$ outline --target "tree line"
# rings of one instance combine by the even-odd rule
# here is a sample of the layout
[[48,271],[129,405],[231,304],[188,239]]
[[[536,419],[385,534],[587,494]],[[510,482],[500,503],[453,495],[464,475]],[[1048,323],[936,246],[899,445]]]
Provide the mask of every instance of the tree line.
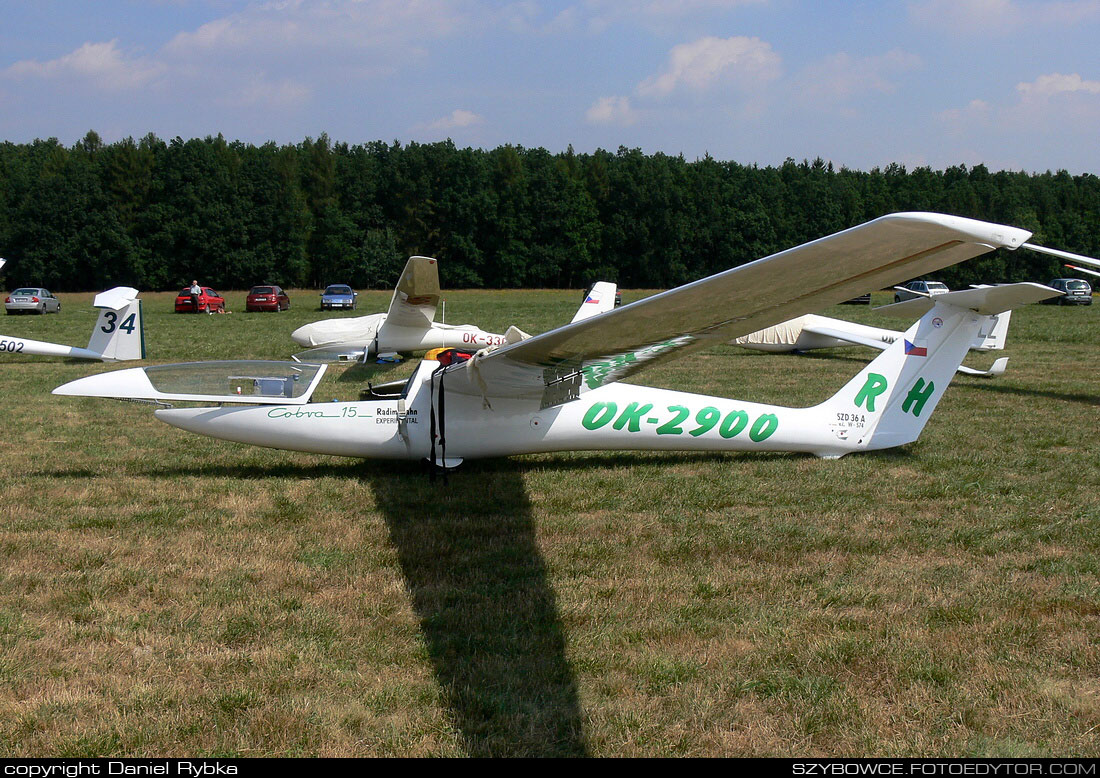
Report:
[[[215,137],[163,140],[153,135],[105,144],[94,131],[69,148],[54,139],[0,144],[0,256],[7,258],[6,285],[40,285],[60,291],[92,291],[125,284],[144,290],[171,290],[197,278],[217,288],[246,288],[259,282],[310,288],[340,281],[361,288],[392,288],[408,255],[421,254],[439,258],[442,282],[449,288],[581,287],[595,280],[612,280],[627,288],[669,288],[896,211],[931,210],[1008,224],[1034,231],[1034,242],[1100,257],[1100,179],[1093,174],[993,172],[981,165],[937,170],[893,164],[867,172],[835,167],[820,159],[763,167],[705,157],[695,160],[626,148],[582,154],[508,145],[489,150],[456,147],[452,142],[336,144],[325,135],[293,145],[256,145]],[[979,282],[1044,280],[1065,274],[1057,260],[1030,252],[997,252],[936,274],[952,287]]]

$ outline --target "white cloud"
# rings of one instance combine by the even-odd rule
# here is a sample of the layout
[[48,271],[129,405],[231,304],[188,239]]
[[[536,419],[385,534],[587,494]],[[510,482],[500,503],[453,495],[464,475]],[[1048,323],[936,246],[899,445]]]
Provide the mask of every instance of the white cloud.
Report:
[[936,118],[944,125],[947,132],[955,136],[963,136],[980,128],[990,127],[993,121],[996,111],[988,102],[978,99],[973,99],[963,108],[948,109],[939,113]]
[[129,57],[118,48],[116,39],[105,43],[86,43],[76,50],[57,59],[41,62],[34,60],[23,60],[12,65],[2,71],[5,76],[16,79],[37,78],[54,81],[88,83],[106,91],[121,91],[145,86],[164,72],[163,66],[152,60],[141,57]]
[[628,126],[636,123],[638,116],[630,104],[629,98],[621,96],[599,98],[586,112],[586,118],[589,123]]
[[726,11],[743,6],[767,3],[769,0],[587,0],[583,5],[592,13],[616,14],[622,16],[636,16],[640,15],[662,17],[683,17],[703,12],[716,11]]
[[676,46],[670,52],[666,69],[660,74],[646,79],[637,86],[638,95],[650,97],[665,97],[682,88],[697,92],[719,85],[727,85],[747,91],[751,91],[778,78],[782,70],[781,58],[774,52],[769,44],[757,38],[737,36],[726,39],[709,37]]
[[1015,96],[1007,95],[999,101],[973,100],[964,107],[940,112],[936,117],[945,133],[972,148],[981,150],[987,164],[996,163],[1002,167],[1040,169],[1080,166],[1081,150],[1090,148],[1094,129],[1100,121],[1100,81],[1084,79],[1080,74],[1049,73],[1016,85]]
[[218,101],[222,105],[232,106],[263,107],[278,109],[293,109],[305,104],[311,98],[311,90],[306,85],[291,79],[273,81],[260,74],[253,74],[237,89]]
[[1100,94],[1100,81],[1093,81],[1085,80],[1078,73],[1068,74],[1054,73],[1040,76],[1033,82],[1021,82],[1017,84],[1016,89],[1024,99],[1047,98],[1061,94],[1081,93],[1088,94]]
[[853,57],[845,52],[834,54],[820,63],[808,68],[801,76],[799,90],[805,100],[812,101],[841,101],[867,93],[893,93],[897,87],[892,79],[893,75],[918,68],[922,63],[920,57],[898,50],[893,50],[883,55],[870,57]]
[[470,111],[462,109],[456,109],[449,115],[425,124],[424,128],[432,130],[443,131],[473,127],[484,123],[484,117]]
[[766,3],[770,0],[585,0],[580,7],[573,7],[577,15],[586,17],[590,28],[598,31],[615,22],[640,19],[648,21],[666,22],[672,19],[683,18],[703,13],[729,11],[742,6]]
[[522,0],[518,2],[510,3],[498,12],[497,17],[509,31],[518,34],[553,34],[573,30],[580,26],[582,10],[574,6],[569,6],[546,18],[540,5],[532,0]]
[[1034,81],[1017,83],[1016,90],[1019,100],[1004,113],[1004,121],[1013,126],[1034,130],[1056,126],[1061,126],[1063,132],[1091,136],[1100,120],[1100,81],[1083,79],[1078,73],[1068,74],[1052,73],[1037,77]]
[[255,52],[289,55],[305,52],[325,52],[331,61],[346,52],[375,48],[393,50],[407,44],[469,30],[482,14],[474,2],[459,0],[334,0],[326,3],[310,0],[291,0],[282,2],[253,5],[239,12],[203,25],[193,32],[179,33],[164,47],[167,54],[180,57],[217,54],[232,56],[254,56]]

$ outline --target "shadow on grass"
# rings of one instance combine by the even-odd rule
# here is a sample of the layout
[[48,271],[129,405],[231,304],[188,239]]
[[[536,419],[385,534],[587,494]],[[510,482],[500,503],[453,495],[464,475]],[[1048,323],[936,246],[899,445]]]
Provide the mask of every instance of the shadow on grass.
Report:
[[[985,377],[973,376],[955,376],[953,385],[985,392],[989,392],[1026,397],[1036,397],[1091,406],[1100,406],[1100,395],[1085,393],[1070,393],[1012,386]],[[801,357],[826,362],[861,362],[865,364],[868,360],[853,356],[842,355],[826,352],[802,353]]]
[[[510,457],[465,463],[449,477],[448,488],[461,492],[460,497],[452,499],[447,494],[443,505],[458,506],[463,500],[474,499],[482,491],[481,480],[489,472],[494,479],[520,484],[514,494],[522,497],[525,512],[529,509],[522,483],[523,475],[535,471],[581,471],[593,469],[624,469],[655,465],[671,466],[725,460],[732,464],[773,460],[814,459],[813,455],[794,452],[701,452],[585,451]],[[391,507],[388,501],[394,493],[433,484],[420,464],[337,458],[330,462],[311,465],[289,460],[275,464],[249,462],[240,464],[206,463],[188,465],[153,463],[127,473],[153,478],[198,477],[254,479],[280,479],[355,478],[373,484],[380,478],[386,479],[389,492],[379,493],[380,510],[388,516]],[[36,477],[75,478],[118,477],[113,470],[46,468],[28,474]],[[873,456],[893,452],[899,456],[909,456],[896,448],[882,451],[865,452],[860,456]],[[436,493],[421,498],[429,502],[440,498]],[[441,478],[432,487],[443,491]],[[429,505],[422,509],[439,510],[439,506]],[[494,505],[502,504],[502,500],[495,500]]]
[[1025,388],[990,382],[980,384],[980,390],[1024,397],[1038,397],[1065,402],[1082,404],[1095,407],[1100,407],[1100,395],[1096,394],[1058,392],[1046,390]]
[[440,477],[433,482],[415,465],[368,464],[360,473],[375,491],[377,503],[385,518],[441,690],[470,756],[581,756],[586,754],[577,686],[565,654],[565,636],[543,558],[536,543],[531,506],[523,484],[523,468],[507,463],[468,463],[445,484]]

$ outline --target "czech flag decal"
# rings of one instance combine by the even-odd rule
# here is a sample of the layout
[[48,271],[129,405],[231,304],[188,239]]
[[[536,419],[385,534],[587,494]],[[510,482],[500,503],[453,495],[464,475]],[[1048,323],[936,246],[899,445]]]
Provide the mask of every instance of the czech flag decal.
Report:
[[918,346],[908,340],[904,340],[904,351],[907,356],[912,356],[927,357],[927,348],[922,346]]

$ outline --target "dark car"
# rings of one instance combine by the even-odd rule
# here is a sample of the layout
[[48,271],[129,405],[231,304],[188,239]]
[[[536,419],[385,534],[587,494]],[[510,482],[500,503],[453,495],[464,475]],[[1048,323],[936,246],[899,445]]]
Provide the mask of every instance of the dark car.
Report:
[[1068,278],[1058,278],[1051,281],[1046,285],[1063,293],[1060,297],[1047,298],[1043,303],[1064,305],[1068,304],[1081,305],[1092,305],[1092,288],[1088,282],[1080,279]]
[[196,312],[191,298],[190,287],[184,287],[177,296],[175,302],[175,312],[195,313],[204,311],[208,313],[225,312],[225,299],[210,287],[201,287],[202,291],[198,298],[198,308]]
[[354,309],[356,305],[357,293],[349,286],[345,284],[331,284],[321,294],[321,310],[340,309]]
[[246,311],[250,312],[261,311],[273,311],[277,312],[289,309],[290,305],[290,298],[282,288],[273,284],[266,286],[256,286],[251,289],[246,299]]

